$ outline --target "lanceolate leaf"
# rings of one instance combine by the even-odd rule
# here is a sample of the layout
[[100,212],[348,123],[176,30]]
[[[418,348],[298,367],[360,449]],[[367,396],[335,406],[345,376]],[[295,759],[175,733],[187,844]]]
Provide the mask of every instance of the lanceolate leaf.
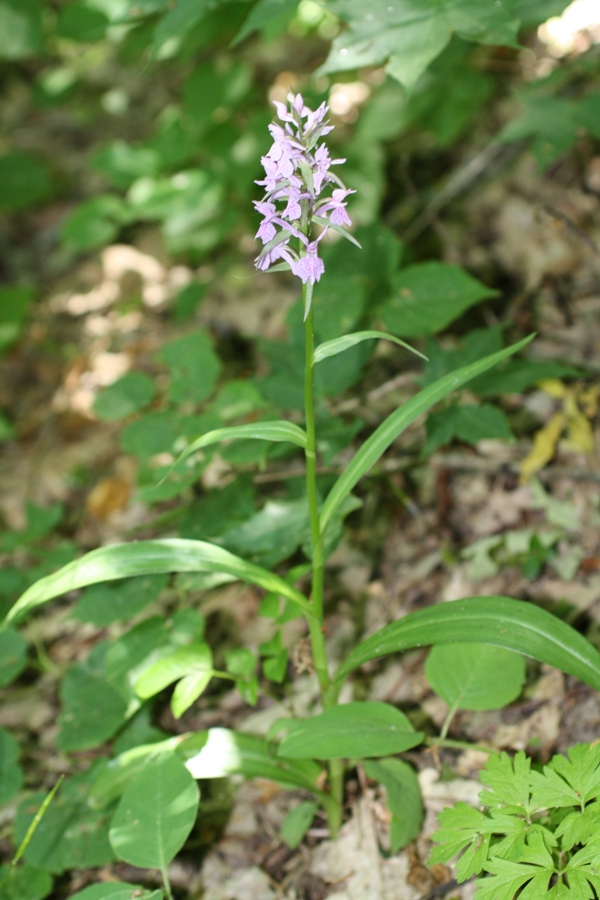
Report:
[[302,448],[306,447],[307,440],[305,432],[299,427],[291,422],[281,421],[268,421],[228,427],[213,430],[193,441],[182,453],[178,458],[175,465],[181,462],[197,451],[205,447],[218,442],[235,439],[254,439],[270,441],[288,441],[296,444]]
[[313,617],[314,613],[304,595],[277,575],[244,560],[216,545],[201,541],[181,539],[163,539],[113,545],[93,551],[76,560],[54,573],[39,580],[26,591],[8,613],[4,624],[9,624],[34,608],[59,595],[91,584],[139,575],[155,574],[165,572],[221,572],[271,591],[278,593],[300,606],[307,616]]
[[523,348],[533,339],[532,335],[527,338],[500,351],[459,369],[439,379],[420,392],[388,417],[365,442],[336,482],[326,499],[321,512],[321,531],[325,531],[335,512],[345,497],[377,461],[396,438],[423,413],[435,404],[470,380]]
[[529,603],[502,597],[476,597],[441,604],[412,613],[380,630],[357,646],[349,655],[336,673],[335,682],[339,685],[352,670],[370,660],[411,648],[440,644],[466,642],[488,643],[514,650],[551,665],[578,678],[596,689],[600,689],[600,654],[592,644],[572,628],[553,615]]
[[400,339],[388,333],[374,330],[369,330],[351,333],[323,343],[316,348],[314,355],[314,363],[335,355],[342,352],[363,341],[373,339],[386,339],[398,344],[423,359],[427,359],[425,356]]

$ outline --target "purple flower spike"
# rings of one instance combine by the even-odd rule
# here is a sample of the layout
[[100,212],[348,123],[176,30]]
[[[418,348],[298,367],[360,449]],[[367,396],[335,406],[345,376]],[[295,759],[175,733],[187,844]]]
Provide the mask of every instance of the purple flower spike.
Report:
[[[345,188],[339,178],[330,173],[331,166],[342,164],[344,159],[331,159],[326,145],[318,141],[332,129],[326,119],[328,108],[324,102],[314,112],[307,107],[301,94],[289,93],[287,106],[282,102],[274,101],[278,118],[284,125],[274,122],[268,127],[274,142],[262,161],[266,176],[256,184],[264,186],[266,193],[262,201],[253,203],[263,218],[256,235],[266,245],[255,261],[256,268],[264,271],[279,260],[278,269],[284,264],[311,289],[324,272],[324,264],[318,253],[318,244],[331,227],[353,240],[343,229],[352,224],[346,209],[346,197],[353,192]],[[288,245],[292,236],[300,240],[298,251]],[[310,292],[307,287],[307,314],[310,307]],[[315,227],[321,231],[315,239],[312,233]],[[331,187],[331,194],[321,195]]]

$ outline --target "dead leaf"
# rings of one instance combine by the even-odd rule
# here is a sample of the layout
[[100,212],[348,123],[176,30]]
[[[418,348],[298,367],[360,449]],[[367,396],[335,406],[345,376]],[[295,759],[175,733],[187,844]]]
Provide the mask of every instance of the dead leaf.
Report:
[[96,519],[100,521],[105,521],[115,512],[122,509],[127,505],[130,495],[130,483],[122,477],[112,477],[100,481],[92,490],[88,496],[86,502],[87,511]]

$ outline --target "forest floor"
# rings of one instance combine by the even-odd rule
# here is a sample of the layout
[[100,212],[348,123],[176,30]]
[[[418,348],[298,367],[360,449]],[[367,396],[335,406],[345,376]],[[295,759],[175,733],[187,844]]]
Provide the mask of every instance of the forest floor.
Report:
[[[589,416],[596,433],[595,449],[585,454],[562,437],[551,460],[531,479],[520,478],[521,463],[531,451],[532,439],[481,442],[476,449],[456,445],[423,464],[407,457],[402,439],[389,451],[377,477],[369,480],[363,512],[355,518],[328,567],[329,611],[326,632],[332,659],[343,654],[352,641],[422,606],[469,596],[505,595],[568,611],[567,619],[600,642],[600,434],[597,417]],[[273,277],[238,282],[221,278],[202,303],[193,323],[177,324],[169,314],[169,298],[193,275],[185,266],[170,264],[163,256],[154,231],[142,232],[136,247],[115,244],[52,280],[17,346],[0,360],[0,405],[16,424],[17,438],[0,446],[0,510],[8,529],[22,530],[26,522],[26,504],[64,503],[63,530],[82,551],[118,540],[151,536],[155,512],[135,498],[135,464],[118,446],[118,426],[97,421],[92,406],[98,390],[137,367],[153,374],[153,358],[163,343],[197,324],[244,340],[283,334],[285,312],[295,297]],[[573,743],[598,739],[600,697],[591,688],[544,665],[529,664],[525,691],[517,702],[498,712],[458,712],[447,736],[478,748],[437,748],[406,754],[418,770],[427,814],[421,838],[402,853],[385,859],[389,818],[380,794],[359,769],[347,783],[346,823],[337,842],[329,842],[324,822],[312,829],[298,850],[291,850],[279,839],[280,822],[300,795],[260,781],[239,785],[233,799],[225,785],[215,786],[211,800],[216,810],[233,803],[226,828],[208,821],[195,855],[190,850],[170,867],[173,887],[210,900],[263,900],[279,898],[354,900],[413,900],[433,896],[472,897],[473,884],[452,888],[450,869],[426,866],[437,811],[458,799],[476,803],[485,749],[527,750],[542,762]],[[542,177],[524,155],[501,178],[489,177],[455,204],[451,217],[433,221],[448,261],[464,264],[472,271],[501,273],[507,289],[503,319],[539,333],[529,352],[532,358],[560,360],[585,369],[597,402],[600,373],[600,193],[586,188],[595,170],[577,173],[566,163]],[[62,601],[30,620],[23,632],[40,653],[41,675],[0,691],[0,724],[21,737],[28,787],[39,788],[41,774],[65,771],[70,762],[55,750],[58,675],[68,663],[84,658],[104,631],[69,617],[70,605]],[[429,734],[438,734],[448,713],[445,703],[433,694],[424,676],[425,651],[373,664],[361,674],[364,698],[384,700],[411,710]],[[228,726],[263,735],[281,710],[277,700],[264,699],[252,710],[233,692],[199,702],[177,723],[166,707],[160,724],[168,730]],[[255,617],[259,598],[253,587],[225,586],[203,595],[201,611],[227,615],[249,646],[264,639],[264,620]],[[578,401],[576,382],[560,398],[540,388],[504,398],[512,414],[543,427],[555,412]],[[379,386],[366,385],[349,404],[369,421],[380,420],[416,382],[408,371]],[[141,875],[120,863],[99,872],[74,874],[69,890],[106,878],[138,879]],[[316,685],[306,676],[292,683],[291,700],[297,710],[307,709],[316,697]],[[386,491],[389,514],[383,528],[372,513]],[[270,470],[254,475],[265,484]],[[227,479],[226,466],[213,477]],[[285,478],[280,465],[272,478]],[[40,233],[54,226],[40,221]]]

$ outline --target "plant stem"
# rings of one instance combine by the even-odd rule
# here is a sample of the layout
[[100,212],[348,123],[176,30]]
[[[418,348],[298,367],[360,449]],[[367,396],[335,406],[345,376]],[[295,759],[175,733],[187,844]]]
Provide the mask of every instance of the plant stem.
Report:
[[[305,364],[304,397],[307,443],[305,454],[306,462],[306,487],[308,502],[312,552],[312,579],[311,602],[316,618],[308,621],[314,666],[318,677],[324,709],[335,705],[336,698],[329,689],[330,684],[323,631],[323,605],[324,559],[323,537],[320,526],[318,497],[316,481],[317,466],[314,397],[314,341],[313,310],[312,304],[305,321]],[[326,810],[331,838],[337,836],[342,820],[343,781],[344,765],[342,760],[331,760],[329,766],[331,802]],[[306,287],[303,291],[303,306],[306,302]]]
[[168,875],[167,865],[163,864],[161,867],[161,873],[166,896],[167,900],[173,900],[173,896],[171,887]]
[[316,438],[314,400],[314,344],[313,315],[312,306],[305,320],[305,346],[306,352],[305,365],[304,396],[307,442],[305,453],[306,463],[306,487],[309,511],[312,553],[312,580],[311,603],[316,618],[308,621],[314,664],[322,695],[326,692],[330,682],[327,666],[324,638],[322,628],[323,610],[324,553],[319,518],[319,509],[316,479]]

